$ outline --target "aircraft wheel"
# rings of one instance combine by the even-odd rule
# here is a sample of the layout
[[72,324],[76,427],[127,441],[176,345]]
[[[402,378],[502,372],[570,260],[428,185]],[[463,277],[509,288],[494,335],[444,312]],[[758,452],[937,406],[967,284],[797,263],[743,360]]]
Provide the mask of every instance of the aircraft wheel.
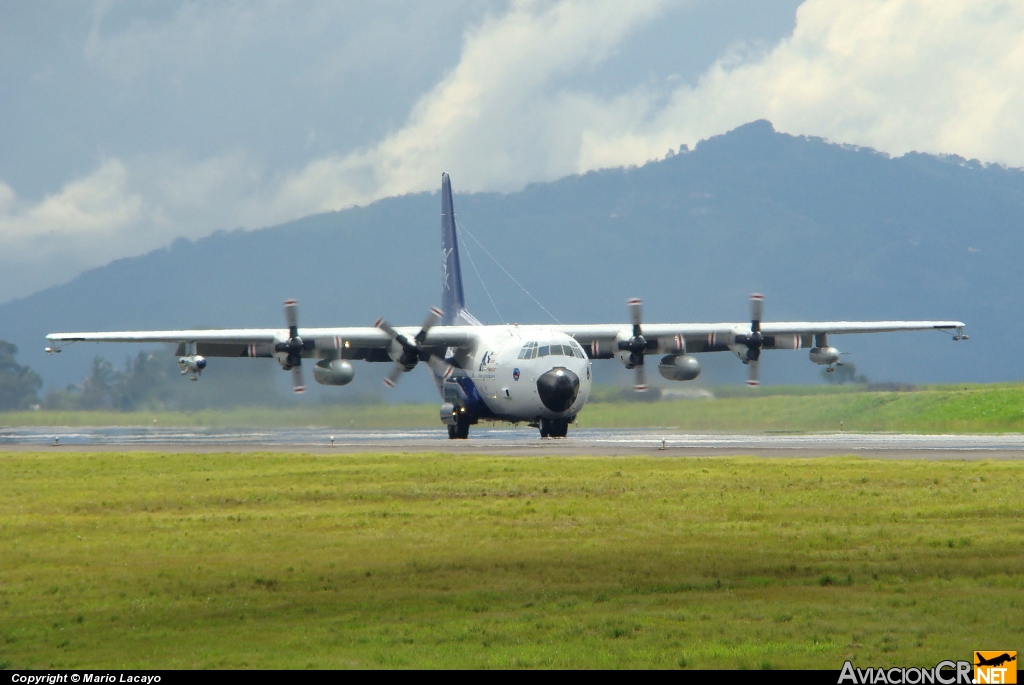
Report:
[[455,433],[454,438],[457,439],[468,439],[469,431],[470,424],[468,420],[459,420],[453,428]]
[[562,438],[566,437],[568,428],[568,421],[557,419],[540,419],[540,433],[542,438]]
[[452,425],[447,426],[448,435],[449,439],[457,439],[457,427]]

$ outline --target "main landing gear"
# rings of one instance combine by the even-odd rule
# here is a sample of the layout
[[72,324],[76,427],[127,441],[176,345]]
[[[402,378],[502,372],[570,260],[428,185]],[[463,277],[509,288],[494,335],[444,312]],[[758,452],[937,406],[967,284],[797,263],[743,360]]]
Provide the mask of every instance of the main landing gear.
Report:
[[467,439],[469,434],[470,420],[463,415],[459,415],[454,425],[447,425],[449,439]]
[[539,422],[539,429],[541,438],[545,438],[549,437],[556,438],[565,438],[568,430],[569,420],[563,419],[548,419],[542,418]]

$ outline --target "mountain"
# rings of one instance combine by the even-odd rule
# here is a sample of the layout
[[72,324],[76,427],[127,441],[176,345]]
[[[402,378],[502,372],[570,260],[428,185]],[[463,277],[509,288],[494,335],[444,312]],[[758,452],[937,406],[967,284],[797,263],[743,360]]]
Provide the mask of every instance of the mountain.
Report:
[[[959,319],[967,322],[971,340],[956,344],[940,332],[837,337],[833,340],[872,381],[939,382],[1016,380],[1024,376],[1024,361],[1017,352],[1022,333],[1017,275],[1024,248],[1024,171],[954,157],[912,153],[896,158],[872,150],[776,132],[768,121],[757,121],[640,167],[608,169],[529,186],[517,193],[458,194],[459,178],[453,178],[456,211],[463,228],[463,271],[471,311],[485,323],[553,321],[506,273],[505,269],[557,318],[565,322],[627,321],[626,298],[644,297],[646,321],[745,321],[749,292],[766,294],[766,319]],[[439,195],[422,192],[254,231],[222,231],[197,241],[178,240],[166,248],[89,271],[67,283],[0,306],[0,336],[20,346],[19,362],[30,364],[52,388],[81,379],[95,353],[117,361],[137,351],[126,346],[73,345],[57,357],[43,355],[45,333],[55,331],[204,327],[283,326],[282,300],[298,298],[302,326],[369,325],[382,314],[395,323],[416,324],[439,299]],[[820,382],[819,370],[800,352],[768,352],[761,373],[765,382]],[[725,355],[705,355],[703,382],[739,382],[744,376],[740,362]],[[379,387],[383,366],[357,365],[359,388]],[[398,398],[431,397],[425,371],[417,381],[403,383]],[[614,362],[604,362],[603,378],[615,377]]]

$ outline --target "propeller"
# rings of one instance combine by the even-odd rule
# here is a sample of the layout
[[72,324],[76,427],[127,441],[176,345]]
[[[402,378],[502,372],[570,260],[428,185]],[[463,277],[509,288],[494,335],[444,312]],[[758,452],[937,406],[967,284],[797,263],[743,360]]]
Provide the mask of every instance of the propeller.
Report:
[[[403,372],[411,371],[419,362],[423,352],[423,345],[429,331],[443,317],[443,312],[437,308],[431,308],[418,333],[410,340],[391,326],[383,317],[374,324],[382,330],[402,347],[402,352],[384,381],[388,387],[395,387]],[[430,353],[427,357],[427,363],[434,372],[443,379],[448,377],[452,372],[452,366]]]
[[619,350],[630,352],[629,360],[635,369],[636,373],[634,388],[635,392],[642,392],[647,390],[644,365],[644,355],[651,345],[642,335],[642,298],[633,298],[627,301],[632,327],[632,333],[629,341],[619,341]]
[[775,341],[773,336],[763,336],[761,332],[761,323],[763,312],[764,297],[759,293],[750,294],[751,316],[751,335],[742,334],[735,336],[735,343],[745,345],[747,349],[744,362],[748,367],[748,376],[747,385],[752,386],[759,386],[759,373],[758,364],[762,348],[766,345],[774,346]]
[[289,328],[289,336],[286,341],[275,345],[275,352],[283,352],[287,354],[286,363],[292,369],[293,387],[296,393],[305,393],[305,388],[301,363],[302,353],[306,347],[298,332],[298,325],[297,300],[286,300],[284,304],[284,311],[287,324]]

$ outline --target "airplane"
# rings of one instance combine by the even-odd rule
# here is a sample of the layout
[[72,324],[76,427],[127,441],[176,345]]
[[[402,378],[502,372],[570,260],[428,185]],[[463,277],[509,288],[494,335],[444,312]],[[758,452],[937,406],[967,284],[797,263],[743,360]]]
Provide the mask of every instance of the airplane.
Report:
[[616,359],[635,374],[634,390],[646,391],[646,357],[658,354],[657,371],[669,381],[688,381],[697,378],[702,368],[695,355],[712,352],[733,352],[748,368],[748,385],[758,386],[761,351],[808,348],[810,361],[831,370],[840,363],[840,351],[832,346],[829,335],[924,330],[954,331],[953,340],[968,340],[960,321],[768,322],[762,320],[764,297],[758,293],[750,296],[750,322],[644,324],[641,299],[628,299],[629,324],[541,325],[482,325],[466,308],[450,177],[443,172],[441,185],[442,275],[441,308],[432,308],[420,327],[394,327],[382,318],[372,327],[313,328],[299,330],[297,303],[293,299],[283,303],[287,328],[56,333],[45,336],[52,344],[46,352],[60,352],[60,345],[76,342],[176,343],[181,372],[197,381],[209,357],[271,358],[292,374],[294,392],[304,392],[303,359],[316,360],[312,370],[315,381],[328,386],[343,386],[354,380],[353,360],[392,364],[384,382],[391,387],[421,362],[428,364],[441,398],[440,417],[451,439],[467,439],[470,426],[484,419],[527,424],[539,429],[541,438],[564,438],[591,394],[593,360]]
[[986,659],[977,654],[977,662],[974,666],[1000,666],[1005,663],[1011,662],[1016,660],[1016,655],[1011,656],[1010,653],[1004,653],[990,659]]

